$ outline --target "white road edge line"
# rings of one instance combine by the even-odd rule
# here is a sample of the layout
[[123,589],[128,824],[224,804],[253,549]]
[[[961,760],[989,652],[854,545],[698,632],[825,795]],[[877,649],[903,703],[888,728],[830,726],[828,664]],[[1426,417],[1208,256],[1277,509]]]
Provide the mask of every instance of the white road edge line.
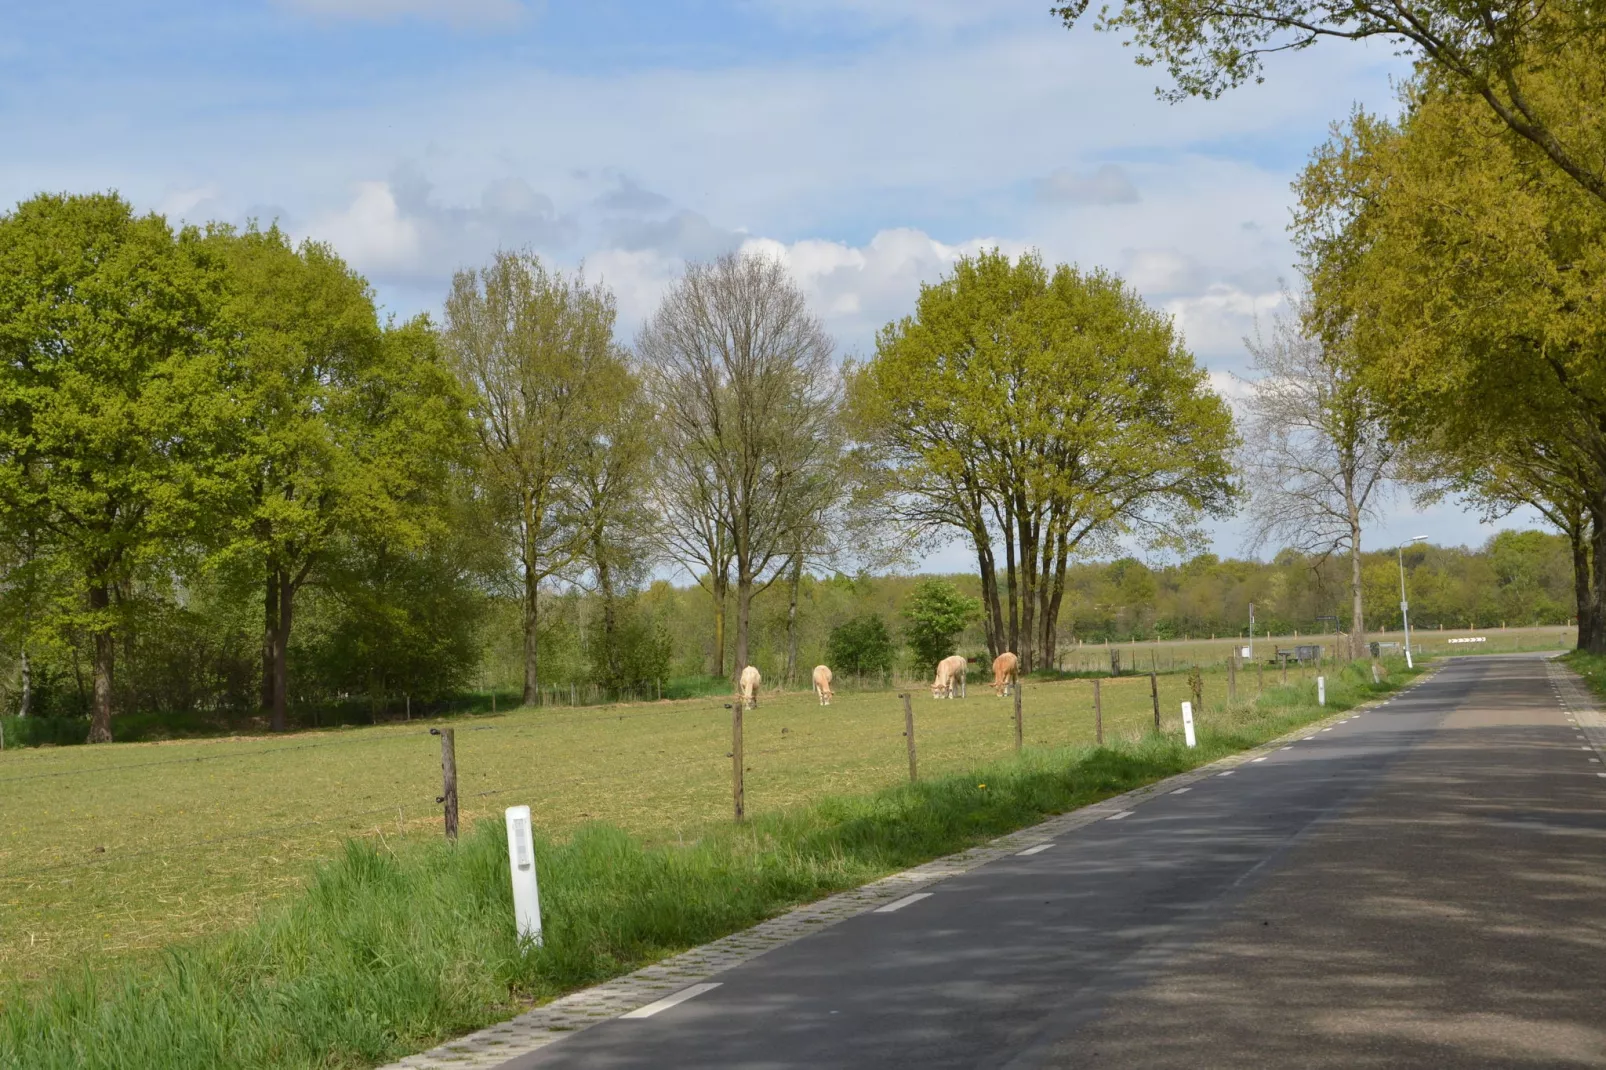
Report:
[[648,1018],[670,1008],[721,986],[721,982],[708,982],[693,985],[674,994],[621,1015],[620,1018],[631,1019]]
[[934,893],[924,892],[909,895],[876,909],[873,913],[890,913],[895,912],[931,896]]
[[1217,776],[1224,777],[1233,775],[1236,770],[1230,770],[1217,774]]
[[1037,845],[1017,853],[1017,857],[1025,857],[1038,854],[1051,848],[1056,845],[1051,842]]
[[1169,794],[1181,794],[1186,793],[1192,790],[1191,787],[1184,787],[1172,790]]
[[1256,757],[1258,758],[1251,759],[1251,763],[1255,763],[1262,762],[1266,761],[1268,756]]
[[1110,816],[1107,820],[1115,821],[1123,819],[1132,815],[1133,811],[1127,810],[1118,812]]

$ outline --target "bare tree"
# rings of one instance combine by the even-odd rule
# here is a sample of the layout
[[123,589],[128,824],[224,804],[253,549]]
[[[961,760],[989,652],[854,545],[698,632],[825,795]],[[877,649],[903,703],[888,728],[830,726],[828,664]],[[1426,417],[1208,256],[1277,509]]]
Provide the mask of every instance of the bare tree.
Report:
[[1259,548],[1274,538],[1304,553],[1323,558],[1342,551],[1349,555],[1351,599],[1350,656],[1364,657],[1366,646],[1362,590],[1362,527],[1388,492],[1396,455],[1373,403],[1342,354],[1303,331],[1304,298],[1287,294],[1288,310],[1273,319],[1270,338],[1245,339],[1259,374],[1246,401],[1241,469],[1249,492],[1250,547]]
[[637,346],[648,388],[660,417],[665,473],[659,486],[667,521],[666,550],[695,573],[706,570],[716,613],[715,672],[723,675],[723,599],[734,570],[736,628],[734,653],[737,669],[747,665],[752,598],[785,573],[818,514],[817,485],[834,460],[839,392],[830,339],[781,262],[745,252],[690,266],[642,331]]
[[586,533],[576,521],[575,479],[588,445],[594,441],[596,408],[593,386],[621,367],[613,335],[615,308],[613,295],[602,286],[588,286],[583,277],[551,272],[533,254],[500,252],[486,269],[457,272],[447,301],[445,339],[459,377],[471,393],[487,491],[504,505],[522,583],[525,674],[523,700],[532,704],[539,694],[539,597],[541,584],[574,565],[586,548]]

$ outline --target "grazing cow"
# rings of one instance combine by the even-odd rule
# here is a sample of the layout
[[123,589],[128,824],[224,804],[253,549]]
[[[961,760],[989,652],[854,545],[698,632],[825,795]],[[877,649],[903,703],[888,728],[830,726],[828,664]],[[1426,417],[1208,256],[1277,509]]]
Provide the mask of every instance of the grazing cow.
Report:
[[963,656],[954,655],[941,660],[937,667],[936,677],[932,686],[933,698],[946,697],[952,699],[960,686],[967,669],[967,661]]
[[1018,681],[1019,659],[1013,652],[1005,651],[993,660],[994,679],[992,686],[999,697],[1007,697]]
[[812,672],[813,685],[822,706],[829,705],[834,693],[831,687],[833,675],[831,669],[824,665],[817,665]]
[[747,709],[756,709],[758,705],[758,695],[761,682],[761,675],[755,667],[749,665],[742,670],[739,679],[739,687],[740,697]]

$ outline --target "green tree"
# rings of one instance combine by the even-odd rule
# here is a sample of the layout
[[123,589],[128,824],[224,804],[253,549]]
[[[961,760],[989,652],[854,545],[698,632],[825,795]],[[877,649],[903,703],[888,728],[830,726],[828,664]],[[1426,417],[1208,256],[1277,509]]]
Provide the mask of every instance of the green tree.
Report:
[[540,694],[540,616],[543,584],[574,567],[587,549],[586,532],[578,525],[575,498],[576,468],[594,437],[595,389],[609,387],[608,375],[618,372],[619,359],[613,333],[616,311],[613,295],[604,287],[548,270],[535,255],[502,252],[484,269],[457,272],[447,301],[445,339],[459,378],[472,397],[482,476],[488,495],[502,510],[518,571],[523,605],[524,703],[535,704]]
[[1124,535],[1161,545],[1182,545],[1202,517],[1226,513],[1233,497],[1230,455],[1236,443],[1230,412],[1179,339],[1169,317],[1149,307],[1119,279],[1102,271],[1083,273],[1062,264],[1050,271],[1035,253],[1013,260],[997,250],[959,260],[950,276],[922,288],[914,315],[882,329],[874,359],[849,371],[849,400],[861,455],[900,504],[899,519],[912,528],[959,530],[977,554],[990,652],[1014,649],[1027,672],[1052,657],[1071,556],[1107,548]]
[[895,655],[895,646],[884,621],[879,615],[871,613],[856,616],[834,627],[829,634],[826,653],[826,663],[834,672],[860,674],[883,675],[891,670]]
[[928,579],[918,584],[903,607],[904,635],[918,665],[925,668],[932,668],[941,660],[954,652],[957,638],[966,627],[981,616],[982,606],[977,600],[962,595],[952,583],[937,579]]
[[[1409,5],[1387,0],[1123,0],[1118,8],[1102,7],[1097,28],[1128,34],[1140,65],[1165,65],[1176,84],[1172,100],[1192,95],[1210,98],[1247,81],[1261,82],[1265,55],[1306,49],[1323,38],[1353,40],[1381,38],[1403,49],[1430,78],[1478,106],[1543,155],[1546,168],[1596,201],[1606,205],[1606,160],[1601,157],[1602,123],[1590,108],[1578,106],[1579,98],[1596,99],[1606,68],[1598,60],[1606,51],[1606,9],[1587,0],[1471,0],[1433,0]],[[1052,9],[1070,27],[1088,11],[1088,0],[1071,0]],[[1569,92],[1556,93],[1556,57],[1564,56]]]
[[[1530,143],[1512,134],[1489,135],[1479,103],[1430,79],[1413,86],[1399,125],[1357,114],[1316,156],[1299,183],[1298,234],[1313,286],[1315,323],[1329,337],[1344,332],[1396,438],[1409,442],[1452,478],[1485,488],[1488,501],[1527,501],[1542,507],[1574,541],[1582,648],[1606,652],[1606,320],[1599,315],[1599,280],[1606,272],[1606,208],[1557,171]],[[1606,140],[1590,116],[1606,99],[1597,57],[1565,51],[1531,74],[1529,90],[1559,108],[1563,98],[1578,116],[1567,129],[1598,144],[1606,160]],[[1568,94],[1589,83],[1599,90],[1580,101]]]
[[194,520],[197,432],[211,418],[206,408],[217,396],[209,330],[218,275],[191,233],[177,236],[158,215],[139,216],[116,194],[37,196],[0,218],[0,505],[6,525],[78,578],[84,603],[77,622],[92,637],[93,706],[89,740],[110,741],[120,596],[142,572],[155,569]]
[[339,539],[350,535],[385,541],[399,549],[419,545],[432,518],[430,496],[464,442],[463,400],[445,366],[428,320],[381,327],[370,288],[330,248],[311,241],[295,247],[281,231],[213,227],[205,244],[228,267],[226,296],[216,323],[228,357],[222,386],[229,406],[209,459],[216,524],[206,536],[213,548],[212,567],[258,575],[264,594],[262,701],[275,731],[286,728],[289,655],[296,596],[316,575]]

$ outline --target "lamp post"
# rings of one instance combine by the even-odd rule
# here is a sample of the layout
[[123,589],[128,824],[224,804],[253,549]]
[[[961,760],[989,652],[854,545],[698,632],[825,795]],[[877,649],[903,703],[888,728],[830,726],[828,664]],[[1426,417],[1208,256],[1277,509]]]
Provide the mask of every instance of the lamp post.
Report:
[[1427,536],[1417,536],[1397,548],[1397,555],[1399,566],[1402,620],[1404,634],[1405,652],[1408,668],[1414,668],[1411,651],[1405,576],[1403,565],[1403,546],[1427,540]]

